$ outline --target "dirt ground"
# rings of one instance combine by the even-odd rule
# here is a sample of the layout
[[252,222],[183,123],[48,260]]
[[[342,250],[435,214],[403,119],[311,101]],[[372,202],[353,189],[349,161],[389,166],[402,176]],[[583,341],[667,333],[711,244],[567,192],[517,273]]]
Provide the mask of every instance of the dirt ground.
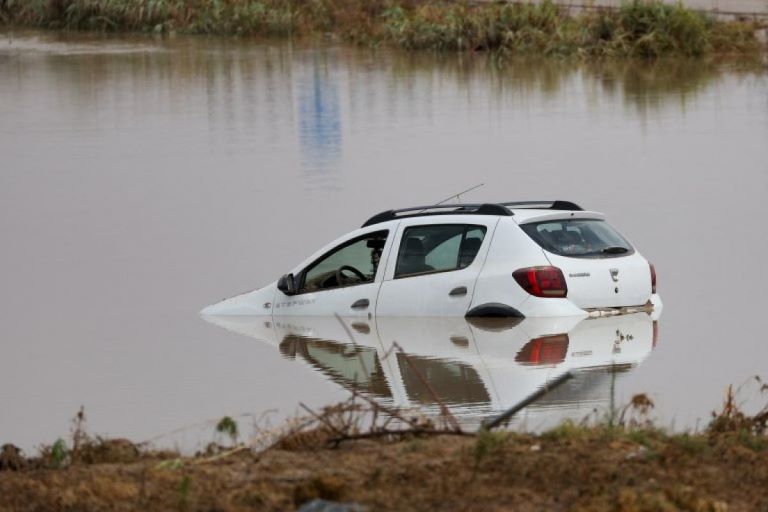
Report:
[[314,498],[357,503],[372,511],[431,510],[479,510],[710,511],[768,511],[768,444],[764,438],[745,434],[699,435],[669,435],[653,430],[616,431],[603,428],[582,429],[568,425],[539,436],[497,433],[466,437],[446,435],[410,438],[391,442],[367,440],[348,441],[335,448],[285,447],[255,454],[247,450],[219,458],[143,455],[124,450],[116,463],[73,463],[63,469],[37,467],[21,458],[15,466],[7,461],[0,475],[0,511],[85,511],[160,510],[198,511],[295,510]]

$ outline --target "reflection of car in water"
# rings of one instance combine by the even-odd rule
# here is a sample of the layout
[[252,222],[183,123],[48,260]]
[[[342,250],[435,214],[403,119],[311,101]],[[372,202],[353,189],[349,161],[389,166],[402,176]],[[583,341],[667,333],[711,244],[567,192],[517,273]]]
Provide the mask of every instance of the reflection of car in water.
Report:
[[584,316],[604,309],[633,308],[660,308],[654,267],[597,212],[585,211],[573,203],[564,201],[426,206],[385,211],[371,218],[361,228],[341,237],[315,253],[277,281],[261,289],[210,306],[202,312],[208,315],[344,315],[502,317]]
[[531,428],[556,423],[566,417],[579,419],[607,403],[616,374],[626,371],[644,360],[655,346],[657,334],[655,317],[644,312],[624,315],[584,319],[576,317],[509,319],[491,319],[378,317],[373,319],[330,317],[265,317],[233,316],[207,317],[209,321],[233,331],[265,340],[275,345],[284,356],[304,362],[336,383],[367,393],[385,403],[406,408],[419,407],[429,413],[436,412],[437,399],[445,403],[463,422],[474,423],[513,406],[570,371],[574,377],[548,392],[517,416]]

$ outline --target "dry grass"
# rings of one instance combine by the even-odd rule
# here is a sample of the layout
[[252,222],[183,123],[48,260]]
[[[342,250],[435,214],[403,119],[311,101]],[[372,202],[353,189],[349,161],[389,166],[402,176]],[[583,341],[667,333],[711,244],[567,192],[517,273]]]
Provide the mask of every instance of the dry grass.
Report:
[[576,425],[569,423],[539,435],[484,430],[469,434],[455,429],[448,417],[435,421],[403,415],[401,411],[383,408],[355,392],[347,402],[299,417],[276,429],[261,433],[253,443],[189,457],[147,452],[140,446],[90,437],[85,430],[85,417],[82,411],[74,419],[66,462],[54,460],[46,449],[39,457],[27,459],[14,447],[5,444],[0,454],[0,510],[75,510],[82,511],[161,510],[207,511],[290,510],[316,498],[360,503],[372,510],[488,510],[693,511],[758,511],[768,500],[768,444],[766,440],[767,408],[750,415],[740,409],[733,390],[729,388],[723,406],[703,433],[668,434],[648,422],[653,403],[646,395],[637,395],[621,412],[615,424]]
[[290,510],[315,498],[359,502],[375,510],[511,510],[540,510],[544,509],[614,511],[677,510],[755,510],[768,501],[768,451],[748,449],[738,442],[707,443],[704,450],[693,449],[683,442],[655,433],[641,440],[626,436],[608,437],[600,429],[576,429],[564,435],[539,437],[505,433],[485,433],[477,439],[445,436],[384,441],[358,440],[333,449],[324,446],[298,450],[274,448],[258,455],[246,451],[208,463],[199,463],[198,459],[182,459],[176,464],[163,466],[152,460],[126,464],[75,465],[67,469],[10,472],[0,477],[0,508],[15,510],[184,510],[193,511]]

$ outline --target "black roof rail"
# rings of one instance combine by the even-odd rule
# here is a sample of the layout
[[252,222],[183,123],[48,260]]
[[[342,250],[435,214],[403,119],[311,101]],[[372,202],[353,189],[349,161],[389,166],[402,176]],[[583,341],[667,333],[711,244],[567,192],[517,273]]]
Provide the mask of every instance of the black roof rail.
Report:
[[556,210],[577,211],[583,211],[583,208],[576,204],[570,201],[560,200],[539,200],[535,201],[527,201],[507,202],[499,203],[505,207],[520,208],[531,208]]
[[570,201],[558,200],[539,200],[535,201],[523,201],[496,203],[456,204],[430,205],[388,210],[378,213],[366,221],[362,227],[364,227],[396,219],[423,216],[457,214],[493,215],[500,216],[510,216],[514,214],[509,208],[530,208],[571,211],[584,211],[579,205]]
[[419,206],[393,210],[386,210],[375,215],[366,221],[362,227],[366,227],[372,225],[396,219],[424,216],[458,214],[490,215],[503,216],[511,216],[512,212],[504,205],[495,203],[479,203],[477,204],[456,204]]

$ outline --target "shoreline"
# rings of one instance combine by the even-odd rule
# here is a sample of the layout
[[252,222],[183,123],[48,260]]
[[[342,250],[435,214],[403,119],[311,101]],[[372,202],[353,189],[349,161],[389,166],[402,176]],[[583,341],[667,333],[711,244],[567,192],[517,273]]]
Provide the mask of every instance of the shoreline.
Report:
[[486,53],[503,57],[538,56],[594,58],[608,57],[654,59],[665,57],[691,57],[712,56],[737,59],[762,55],[767,51],[765,21],[717,19],[715,13],[706,14],[692,8],[655,1],[626,3],[619,7],[590,4],[587,9],[545,1],[530,3],[505,3],[452,1],[439,3],[416,0],[322,0],[307,3],[296,0],[197,1],[159,0],[149,10],[143,0],[50,0],[27,4],[0,0],[0,28],[38,28],[71,31],[124,32],[234,36],[254,36],[296,39],[319,39],[369,46],[383,45],[414,51]]
[[[768,3],[761,0],[683,0],[683,4],[687,9],[723,20],[741,20],[768,21]],[[617,10],[627,1],[623,0],[583,0],[571,2],[564,0],[554,0],[554,3],[564,8],[577,12],[585,10],[613,9]],[[664,3],[672,5],[677,4],[679,0],[660,0]],[[524,0],[505,0],[511,3],[518,2],[525,4]],[[547,0],[528,0],[534,3],[540,3]],[[492,0],[473,0],[479,3],[491,1]]]
[[[79,510],[84,511],[163,510],[236,512],[250,510],[368,510],[385,511],[418,510],[544,510],[636,511],[680,510],[721,512],[758,510],[768,499],[768,405],[752,416],[740,410],[733,388],[729,388],[722,406],[701,433],[671,433],[655,427],[649,416],[655,404],[645,395],[639,395],[599,423],[588,425],[567,422],[540,434],[493,430],[489,424],[473,432],[463,431],[446,408],[439,418],[416,417],[397,409],[385,407],[355,390],[347,401],[315,411],[303,406],[308,415],[292,420],[275,429],[262,430],[245,444],[240,442],[237,422],[226,416],[215,427],[217,441],[192,457],[169,451],[155,451],[123,439],[107,439],[87,434],[83,409],[73,418],[70,443],[61,440],[41,448],[39,456],[27,458],[14,445],[4,444],[0,450],[0,510]],[[761,391],[768,389],[758,378]]]
[[359,440],[347,442],[336,448],[320,446],[283,446],[256,454],[246,450],[224,457],[175,457],[171,454],[136,456],[133,460],[80,463],[61,469],[28,469],[0,472],[0,510],[177,510],[194,511],[295,510],[317,499],[354,504],[358,509],[382,511],[415,510],[593,510],[597,511],[686,510],[726,511],[755,510],[768,501],[768,450],[764,439],[754,443],[737,434],[707,435],[668,435],[652,429],[617,431],[565,426],[539,436],[508,433],[485,434],[474,438],[450,436],[412,436],[395,441]]

